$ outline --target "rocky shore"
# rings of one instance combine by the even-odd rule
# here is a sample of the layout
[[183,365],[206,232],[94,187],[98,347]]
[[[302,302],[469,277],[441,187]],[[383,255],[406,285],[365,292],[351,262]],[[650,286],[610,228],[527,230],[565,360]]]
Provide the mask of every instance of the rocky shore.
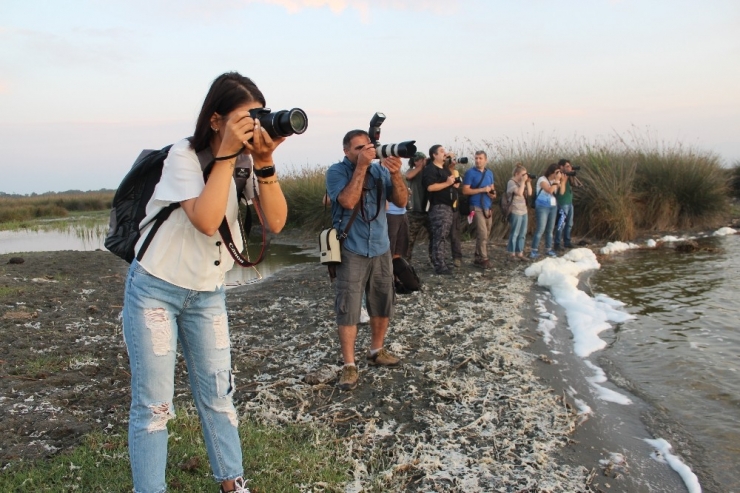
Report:
[[[329,426],[337,430],[354,465],[346,491],[528,491],[557,492],[605,491],[603,472],[568,460],[562,450],[572,444],[578,416],[568,397],[553,391],[538,374],[554,371],[546,358],[527,349],[537,339],[532,280],[522,275],[527,263],[504,261],[498,248],[495,269],[484,271],[465,263],[453,276],[435,276],[426,262],[417,265],[425,289],[410,295],[399,295],[387,342],[391,350],[402,357],[405,364],[400,369],[375,369],[360,363],[360,386],[352,392],[340,392],[334,385],[340,365],[333,311],[333,292],[325,269],[316,263],[290,267],[257,284],[230,289],[227,296],[237,388],[235,396],[240,414],[278,425],[297,422]],[[1,464],[46,457],[75,446],[84,434],[94,430],[114,430],[125,433],[129,395],[128,363],[119,320],[127,264],[107,252],[66,252],[0,255],[0,343],[4,349],[0,362]],[[191,404],[183,360],[177,367],[176,404],[181,408]],[[368,345],[369,328],[360,326],[358,354]],[[468,260],[472,257],[472,242],[463,243]],[[23,257],[23,264],[8,263],[11,257]]]

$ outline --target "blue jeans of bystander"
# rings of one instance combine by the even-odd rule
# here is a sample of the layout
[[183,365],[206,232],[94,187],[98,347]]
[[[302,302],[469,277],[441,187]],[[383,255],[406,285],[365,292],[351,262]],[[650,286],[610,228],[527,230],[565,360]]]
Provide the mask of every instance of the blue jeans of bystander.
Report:
[[510,231],[509,240],[507,246],[507,252],[511,254],[518,254],[523,253],[528,223],[528,214],[523,214],[519,215],[515,214],[510,214],[509,217]]
[[535,210],[536,225],[531,246],[532,250],[537,253],[540,241],[544,233],[545,240],[545,244],[547,251],[552,249],[553,234],[557,215],[557,206],[549,206],[545,207],[537,206]]

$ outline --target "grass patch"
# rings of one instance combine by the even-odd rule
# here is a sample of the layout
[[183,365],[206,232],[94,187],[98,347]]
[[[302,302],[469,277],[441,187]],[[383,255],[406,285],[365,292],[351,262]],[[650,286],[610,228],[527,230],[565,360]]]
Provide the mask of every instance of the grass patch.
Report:
[[0,286],[0,299],[8,297],[15,297],[21,293],[22,289],[21,288]]
[[33,379],[46,378],[51,374],[59,372],[65,369],[69,366],[67,360],[61,356],[47,355],[42,355],[24,360],[21,364],[16,366],[8,371],[9,374]]
[[[249,487],[254,492],[300,492],[300,485],[323,485],[319,491],[342,491],[341,484],[349,480],[349,463],[343,460],[343,445],[327,430],[305,426],[270,427],[245,420],[240,424],[246,477],[250,478]],[[109,435],[95,433],[87,436],[81,445],[70,451],[61,453],[48,460],[34,463],[15,463],[6,467],[0,480],[0,491],[29,491],[50,492],[79,490],[104,492],[132,491],[132,482],[125,434]],[[179,410],[177,418],[168,423],[170,432],[168,461],[166,474],[169,491],[200,493],[219,489],[212,477],[197,415]]]

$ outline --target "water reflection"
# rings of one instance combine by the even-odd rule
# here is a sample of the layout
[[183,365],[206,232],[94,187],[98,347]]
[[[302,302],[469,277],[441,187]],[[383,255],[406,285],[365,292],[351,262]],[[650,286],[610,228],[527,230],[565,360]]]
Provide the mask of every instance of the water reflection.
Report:
[[[63,250],[86,251],[105,250],[104,243],[107,232],[107,225],[98,225],[66,224],[62,226],[58,225],[54,228],[35,230],[7,231],[0,231],[0,254],[46,251],[50,252]],[[237,265],[227,273],[226,280],[227,288],[256,282],[263,278],[268,277],[285,267],[301,263],[318,262],[318,251],[301,249],[297,246],[278,244],[273,241],[270,245],[263,261],[254,268],[243,268]],[[254,239],[255,245],[250,246],[250,252],[254,252],[251,257],[256,259],[259,248],[259,239]]]
[[628,310],[638,318],[620,327],[604,354],[618,366],[623,374],[640,388],[642,394],[665,410],[705,447],[714,475],[726,485],[732,485],[727,491],[740,488],[740,465],[737,460],[737,445],[740,441],[740,410],[737,405],[740,400],[740,331],[737,326],[740,310],[740,235],[721,238],[709,238],[698,240],[701,246],[710,247],[710,251],[682,254],[666,249],[632,251],[611,257],[591,279],[593,288],[628,304]]

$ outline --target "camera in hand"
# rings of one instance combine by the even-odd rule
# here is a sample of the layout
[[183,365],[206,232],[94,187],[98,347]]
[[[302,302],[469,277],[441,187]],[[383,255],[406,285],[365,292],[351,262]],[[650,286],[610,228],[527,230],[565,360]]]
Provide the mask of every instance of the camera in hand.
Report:
[[575,170],[573,171],[564,171],[563,173],[567,176],[571,177],[575,177],[577,173]]
[[529,179],[533,180],[536,179],[536,175],[528,172],[526,174],[529,178]]
[[383,113],[377,112],[372,118],[370,122],[370,127],[368,132],[371,142],[375,145],[376,151],[376,157],[379,159],[394,156],[404,158],[410,158],[416,153],[417,149],[415,145],[415,141],[407,141],[395,144],[386,144],[384,145],[379,142],[380,134],[380,127],[386,118]]
[[462,183],[462,179],[458,176],[459,177],[455,177],[454,182],[455,184],[459,184]]
[[305,132],[307,128],[307,115],[301,108],[294,108],[290,110],[283,110],[271,112],[270,108],[256,108],[249,111],[250,115],[253,119],[258,120],[261,126],[267,131],[271,138],[286,137],[295,134],[301,134]]
[[445,157],[444,165],[449,166],[453,161],[459,164],[467,164],[469,161],[467,157],[454,158],[453,156],[449,155]]

